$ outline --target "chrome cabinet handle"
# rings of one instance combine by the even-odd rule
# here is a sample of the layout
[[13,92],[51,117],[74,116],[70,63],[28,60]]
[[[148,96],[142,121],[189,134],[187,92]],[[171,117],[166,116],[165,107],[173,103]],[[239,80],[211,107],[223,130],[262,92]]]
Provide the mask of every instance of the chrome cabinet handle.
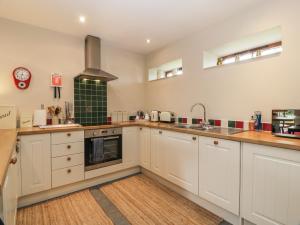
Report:
[[13,165],[17,163],[17,157],[15,157],[10,160],[10,164],[14,164]]
[[219,143],[219,142],[215,140],[213,143],[215,144],[213,145],[218,145]]

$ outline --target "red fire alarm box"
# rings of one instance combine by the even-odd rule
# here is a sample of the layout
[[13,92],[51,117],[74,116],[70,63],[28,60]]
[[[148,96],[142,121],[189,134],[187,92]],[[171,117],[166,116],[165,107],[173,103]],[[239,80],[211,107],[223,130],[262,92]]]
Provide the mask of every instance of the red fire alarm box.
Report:
[[54,87],[62,87],[62,76],[58,74],[52,74],[51,77],[51,86]]

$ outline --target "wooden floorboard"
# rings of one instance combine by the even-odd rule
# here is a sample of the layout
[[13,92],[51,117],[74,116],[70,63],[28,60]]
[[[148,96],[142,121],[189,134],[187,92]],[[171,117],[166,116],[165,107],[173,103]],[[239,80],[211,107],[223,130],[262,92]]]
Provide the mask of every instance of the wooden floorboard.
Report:
[[[137,175],[102,186],[98,190],[100,195],[105,195],[107,199],[105,204],[98,203],[103,198],[97,198],[94,191],[86,190],[65,196],[18,210],[17,217],[17,225],[110,225],[114,221],[120,224],[147,225],[157,225],[164,224],[169,225],[174,224],[179,225],[183,224],[194,225],[219,225],[222,219],[213,214],[158,183],[143,175]],[[108,208],[114,208],[120,212],[119,218],[112,218],[114,215],[118,215],[118,213],[111,213],[105,214]],[[123,215],[124,221],[120,221]]]
[[113,224],[109,217],[105,213],[95,200],[91,194],[89,190],[82,191],[72,194],[29,207],[23,208],[18,210],[17,217],[17,225],[105,225],[109,225]]
[[209,225],[218,225],[222,220],[222,219],[195,204],[160,184],[143,175],[138,175],[101,187],[100,189],[122,213],[127,218],[130,223],[135,225],[148,224],[158,225],[161,224],[186,224]]

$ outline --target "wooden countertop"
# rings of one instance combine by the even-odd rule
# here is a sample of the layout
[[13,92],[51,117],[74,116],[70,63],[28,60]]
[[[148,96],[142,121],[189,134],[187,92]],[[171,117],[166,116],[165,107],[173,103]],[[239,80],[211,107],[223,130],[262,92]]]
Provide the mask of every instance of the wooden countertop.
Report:
[[83,130],[94,129],[104,129],[118,127],[122,127],[139,126],[172,131],[190,134],[209,137],[217,138],[235,141],[257,144],[283,148],[300,151],[300,139],[294,139],[278,137],[274,136],[269,132],[244,131],[244,132],[232,135],[215,133],[186,128],[177,128],[173,124],[154,122],[148,122],[140,121],[138,122],[127,122],[115,123],[110,125],[90,126],[84,127],[62,128],[52,128],[48,129],[32,128],[23,128],[18,130],[18,135],[24,135],[39,134],[48,133],[63,132]]
[[160,129],[184,133],[215,138],[217,138],[235,141],[250,143],[269,146],[283,148],[287,149],[300,151],[300,139],[291,139],[278,137],[274,136],[269,132],[263,132],[247,131],[240,133],[231,135],[225,134],[221,134],[208,132],[195,130],[186,128],[177,128],[172,124],[161,123],[155,122],[145,122],[142,121],[138,122],[127,122],[117,123],[109,125],[91,126],[86,127],[60,128],[54,128],[44,129],[33,127],[35,128],[23,128],[16,130],[0,130],[0,189],[3,184],[11,156],[14,148],[13,147],[16,141],[17,135],[25,135],[40,134],[60,132],[64,132],[77,131],[91,129],[102,129],[118,127],[122,127],[139,126]]
[[17,136],[17,131],[16,129],[12,129],[10,130],[0,130],[0,190],[2,190],[2,187],[4,183],[7,170],[9,166],[10,161],[13,153],[13,151],[15,148],[14,146],[16,142]]

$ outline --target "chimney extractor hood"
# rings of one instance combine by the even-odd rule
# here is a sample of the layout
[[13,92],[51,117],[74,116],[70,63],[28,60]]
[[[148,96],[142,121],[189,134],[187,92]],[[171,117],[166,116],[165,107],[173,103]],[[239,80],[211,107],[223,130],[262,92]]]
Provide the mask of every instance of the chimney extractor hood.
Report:
[[114,80],[119,78],[115,76],[102,70],[101,69],[101,39],[97,37],[88,35],[85,39],[85,70],[77,76],[76,77],[76,78],[85,79],[98,80],[105,81],[109,81]]

